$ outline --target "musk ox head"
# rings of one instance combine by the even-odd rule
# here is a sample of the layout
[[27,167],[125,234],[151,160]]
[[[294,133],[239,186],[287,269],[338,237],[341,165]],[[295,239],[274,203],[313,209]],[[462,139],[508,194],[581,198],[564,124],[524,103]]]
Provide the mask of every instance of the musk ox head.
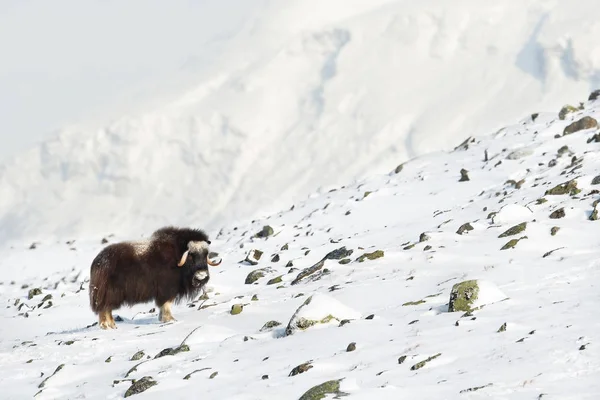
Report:
[[219,266],[222,260],[218,257],[211,259],[209,251],[209,241],[188,241],[187,249],[182,256],[178,264],[179,267],[183,268],[183,281],[185,286],[189,287],[189,284],[195,291],[208,283],[210,276],[208,266]]

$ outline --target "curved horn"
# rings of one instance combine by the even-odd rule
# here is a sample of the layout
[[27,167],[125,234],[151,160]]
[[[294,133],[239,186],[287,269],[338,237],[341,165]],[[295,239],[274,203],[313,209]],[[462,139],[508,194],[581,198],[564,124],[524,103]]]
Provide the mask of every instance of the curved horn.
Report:
[[185,251],[179,263],[178,264],[179,267],[183,266],[185,263],[186,262],[189,251],[188,249],[187,251]]
[[211,261],[207,254],[207,264],[211,266],[219,266],[221,264],[222,260],[220,257],[215,260],[217,261]]

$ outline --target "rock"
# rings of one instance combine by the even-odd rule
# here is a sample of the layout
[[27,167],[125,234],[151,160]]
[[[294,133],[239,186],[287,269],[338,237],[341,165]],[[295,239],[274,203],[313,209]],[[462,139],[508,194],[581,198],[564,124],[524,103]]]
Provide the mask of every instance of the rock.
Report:
[[312,266],[301,271],[297,276],[291,283],[291,285],[295,285],[299,283],[304,279],[322,269],[325,264],[325,261],[330,259],[333,260],[340,260],[347,257],[353,253],[353,249],[347,250],[345,246],[329,252],[322,259]]
[[425,300],[420,300],[416,301],[413,301],[407,302],[401,305],[404,306],[411,306],[418,305],[422,304],[426,302]]
[[231,315],[236,315],[240,314],[243,310],[243,305],[241,304],[235,304],[233,305],[232,306],[230,312]]
[[34,289],[30,289],[28,293],[28,299],[30,300],[34,297],[42,294],[42,292],[40,288],[32,288]]
[[293,261],[290,260],[290,262],[289,260],[285,267],[288,268],[294,267],[293,266]]
[[427,251],[433,248],[431,247],[433,246],[428,245],[424,247],[423,250],[423,251]]
[[526,229],[527,223],[528,222],[524,222],[509,228],[509,229],[498,236],[500,238],[516,235],[522,232]]
[[271,285],[279,283],[283,282],[282,281],[282,276],[278,276],[278,277],[273,278],[267,282],[267,285]]
[[441,353],[436,354],[436,355],[429,357],[426,359],[414,365],[409,369],[413,370],[417,370],[422,368],[429,362],[441,356]]
[[397,166],[394,170],[394,174],[397,174],[401,172],[403,168],[403,164],[401,164]]
[[260,330],[261,332],[269,330],[281,325],[282,323],[278,321],[273,320],[271,321],[266,322]]
[[461,179],[460,177],[459,182],[463,182],[471,180],[470,179],[468,175],[468,171],[463,168],[463,169],[460,170]]
[[460,235],[461,235],[465,232],[471,231],[474,229],[471,225],[470,223],[466,223],[462,225],[461,225],[457,231],[456,233]]
[[419,237],[419,243],[420,243],[430,240],[430,236],[429,236],[425,233],[421,233]]
[[518,243],[519,241],[523,239],[527,239],[527,236],[525,236],[518,239],[512,239],[503,246],[500,250],[506,250],[514,248]]
[[367,191],[365,192],[364,192],[363,196],[363,200],[369,196],[369,195],[373,193],[371,191]]
[[163,350],[154,357],[154,359],[160,358],[166,356],[173,356],[180,353],[181,352],[189,352],[190,350],[189,346],[185,344],[183,344],[175,348],[167,348]]
[[137,351],[130,359],[130,361],[137,361],[141,359],[145,356],[145,353],[142,351]]
[[146,376],[138,380],[135,380],[129,389],[125,393],[124,397],[128,397],[137,394],[141,393],[158,384],[151,376]]
[[263,226],[262,230],[255,234],[255,237],[260,238],[266,238],[274,234],[274,231],[272,227],[268,225],[264,225],[266,226]]
[[30,246],[29,249],[32,250],[37,248],[37,243],[33,242]]
[[299,365],[292,369],[288,376],[295,376],[303,373],[307,371],[313,367],[310,361]]
[[466,312],[471,312],[485,305],[507,299],[506,295],[499,290],[495,285],[490,282],[483,280],[469,280],[455,284],[451,290],[448,308],[448,312],[455,312],[459,311]]
[[245,280],[245,284],[252,284],[258,280],[258,279],[262,278],[268,273],[272,272],[273,270],[269,268],[261,268],[263,269],[258,269],[253,271],[248,274]]
[[560,184],[551,189],[546,190],[545,195],[564,195],[566,194],[575,195],[581,192],[581,190],[577,188],[577,180],[572,180],[567,182]]
[[344,393],[340,391],[340,383],[342,379],[337,380],[331,380],[323,383],[319,385],[313,387],[303,394],[298,400],[321,400],[325,398],[329,393],[337,396],[333,398],[338,398],[345,395]]
[[327,324],[333,321],[339,322],[343,319],[356,319],[360,318],[360,314],[354,310],[344,305],[336,299],[324,294],[315,294],[306,299],[302,305],[297,309],[287,325],[285,332],[286,336],[292,335],[298,331],[302,331],[319,324]]
[[598,126],[597,120],[589,116],[586,116],[570,124],[564,128],[563,135],[567,135],[572,134],[579,131],[588,129],[597,128]]
[[348,264],[352,261],[350,260],[352,259],[346,258],[341,260],[340,259],[339,264],[344,265]]
[[551,235],[554,236],[557,234],[560,229],[560,228],[561,227],[555,226],[551,228]]
[[559,114],[559,118],[560,120],[564,120],[568,114],[579,111],[577,108],[570,105],[566,105],[560,110]]
[[209,379],[214,379],[218,374],[218,372],[216,371],[212,373],[209,377]]
[[105,361],[105,363],[110,363],[112,360],[112,356],[109,356]]
[[257,265],[263,254],[263,252],[259,250],[255,249],[248,251],[245,261],[252,265]]
[[405,355],[401,356],[400,356],[398,360],[398,364],[403,364],[407,358],[407,356]]
[[109,243],[108,239],[104,238],[101,240],[101,244],[105,244]]
[[503,323],[500,328],[499,328],[497,332],[499,333],[501,332],[505,332],[507,327],[507,324],[505,323]]
[[289,250],[289,246],[287,243],[281,247],[280,251],[285,251]]
[[47,295],[42,299],[42,303],[46,301],[50,300],[54,297],[50,294]]
[[376,250],[376,251],[369,253],[365,253],[357,258],[356,261],[360,262],[364,262],[365,259],[372,260],[378,259],[379,258],[384,257],[384,251],[380,250]]
[[598,210],[596,206],[594,206],[594,208],[588,219],[591,221],[595,221],[598,220],[599,216],[598,214]]
[[533,113],[531,116],[532,122],[536,122],[535,121],[539,115],[539,113]]
[[597,176],[596,176],[592,179],[591,183],[592,185],[596,185],[600,184],[600,175]]
[[589,101],[594,101],[600,97],[600,90],[595,90],[589,95],[588,100]]
[[347,352],[351,352],[356,350],[356,344],[357,343],[353,342],[348,345],[346,350]]
[[565,215],[565,211],[563,207],[560,208],[552,212],[549,216],[549,218],[553,219],[557,219],[564,218],[566,214]]
[[251,299],[251,301],[257,301],[259,300],[257,295],[255,294],[254,294]]

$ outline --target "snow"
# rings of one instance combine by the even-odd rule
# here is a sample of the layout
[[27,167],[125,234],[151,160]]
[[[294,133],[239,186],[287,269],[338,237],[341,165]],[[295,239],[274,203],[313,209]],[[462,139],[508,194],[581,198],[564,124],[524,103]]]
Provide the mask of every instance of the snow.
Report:
[[[575,106],[600,84],[600,48],[596,39],[600,30],[595,0],[580,0],[576,4],[548,0],[498,1],[492,5],[473,0],[415,2],[411,0],[318,0],[197,2],[106,2],[83,5],[73,0],[62,0],[51,5],[38,1],[3,3],[0,18],[0,47],[5,49],[0,67],[0,130],[3,154],[0,169],[0,242],[67,240],[111,233],[134,238],[165,224],[197,225],[216,230],[248,218],[260,218],[298,202],[307,194],[386,172],[410,158],[452,148],[467,138],[496,132],[508,121],[519,120],[541,110],[557,112],[566,102]],[[511,148],[520,148],[525,143],[516,139]]]
[[[425,155],[408,161],[398,174],[389,171],[315,193],[290,206],[253,220],[249,218],[210,232],[211,250],[218,252],[223,264],[210,270],[207,299],[173,305],[174,323],[160,324],[153,303],[115,311],[122,319],[116,330],[99,330],[88,304],[89,264],[103,246],[104,233],[72,238],[75,242],[41,241],[30,251],[28,240],[0,248],[0,302],[0,390],[5,398],[68,398],[122,398],[134,379],[151,376],[158,384],[133,398],[145,399],[202,397],[208,399],[297,399],[310,388],[329,380],[343,379],[340,389],[355,399],[480,399],[597,399],[600,393],[600,321],[597,315],[599,271],[598,221],[589,219],[600,188],[590,183],[599,171],[600,143],[589,141],[594,130],[558,137],[566,125],[583,116],[600,117],[600,102],[584,102],[585,110],[559,121],[558,110],[543,112],[535,119],[516,119],[498,134],[479,136],[465,148]],[[320,316],[330,311],[346,310],[354,319],[343,325],[332,323],[285,337],[282,331],[297,309],[312,295],[315,302],[309,315]],[[472,278],[483,282],[483,307],[469,315],[447,312],[452,285]],[[341,246],[353,251],[347,264],[328,258],[315,278],[291,284],[298,274]],[[573,179],[582,191],[573,195],[545,195],[546,190]],[[256,269],[269,267],[265,277],[252,284],[244,284],[247,274]],[[153,359],[162,349],[179,347],[185,341],[190,351]],[[500,234],[520,222],[527,222],[526,230],[516,236],[499,238]],[[256,266],[243,261],[251,248],[264,252]],[[511,151],[526,145],[533,152],[516,160],[506,158]],[[357,257],[381,249],[385,256],[359,263]],[[289,377],[291,369],[310,361],[313,367],[298,375]],[[254,237],[267,224],[276,232],[267,238]],[[513,249],[500,250],[510,239],[525,236]],[[462,236],[455,231],[467,221],[475,228]],[[566,217],[551,220],[550,213],[563,206]],[[110,243],[136,238],[116,232]],[[267,321],[280,321],[281,326],[260,331]],[[469,170],[470,181],[459,182],[461,168]],[[28,290],[40,287],[43,293],[28,300]],[[140,349],[148,356],[134,362],[129,359]],[[566,145],[574,155],[558,156],[558,149]],[[233,304],[244,305],[239,315],[229,313]],[[64,367],[39,388],[40,383],[64,363]],[[267,285],[269,279],[282,275],[282,283]],[[506,181],[525,179],[518,189]],[[488,218],[489,213],[498,212],[507,219]],[[355,342],[357,350],[346,352],[348,344]],[[526,221],[521,219],[522,206],[528,210]],[[273,254],[281,256],[279,262],[271,262]],[[418,242],[424,231],[430,239]],[[550,232],[554,226],[561,228],[554,236]],[[412,368],[429,359],[421,368]]]

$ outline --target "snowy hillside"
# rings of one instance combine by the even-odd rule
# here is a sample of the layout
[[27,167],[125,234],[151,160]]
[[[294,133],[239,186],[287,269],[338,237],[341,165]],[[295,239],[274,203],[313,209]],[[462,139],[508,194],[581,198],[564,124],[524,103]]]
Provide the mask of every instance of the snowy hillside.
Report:
[[[470,139],[454,150],[415,158],[390,172],[313,195],[289,209],[210,233],[214,249],[223,257],[223,265],[212,268],[207,296],[173,308],[176,323],[161,325],[151,304],[121,309],[117,330],[100,331],[88,306],[87,282],[91,260],[102,247],[101,236],[69,242],[41,242],[28,250],[29,242],[1,250],[0,265],[2,269],[0,325],[0,391],[4,399],[82,399],[115,399],[145,389],[133,398],[274,399],[321,399],[327,393],[348,393],[352,399],[597,399],[600,395],[600,322],[598,318],[599,242],[600,136],[596,120],[600,117],[600,101],[590,101],[577,108],[531,114],[490,136]],[[274,230],[266,239],[253,236],[267,225]],[[111,242],[132,238],[118,235],[107,239]]]
[[[450,149],[469,136],[493,133],[507,121],[519,119],[539,109],[558,110],[566,101],[577,106],[582,94],[596,88],[600,78],[600,48],[596,39],[600,30],[596,0],[564,2],[546,0],[500,1],[492,5],[473,0],[415,2],[411,0],[252,1],[228,1],[235,14],[209,9],[218,2],[202,2],[207,7],[180,2],[163,12],[156,2],[146,8],[147,18],[134,24],[126,18],[140,20],[134,2],[119,10],[114,2],[87,10],[78,5],[61,14],[53,3],[52,19],[44,18],[48,38],[31,40],[27,15],[0,24],[12,50],[15,36],[45,49],[61,49],[42,60],[23,58],[17,49],[2,77],[6,87],[25,85],[20,99],[6,99],[11,126],[0,126],[1,134],[20,135],[13,127],[51,121],[60,114],[66,126],[38,147],[17,154],[0,165],[0,242],[91,236],[99,232],[136,235],[164,223],[185,224],[191,222],[217,229],[251,215],[264,215],[287,206],[320,187],[341,184],[386,171],[390,166],[427,152]],[[70,50],[80,42],[91,43],[80,52]],[[41,68],[30,80],[26,74],[32,67]],[[97,36],[107,26],[111,26],[111,35]],[[226,22],[208,24],[208,15]],[[58,125],[35,125],[53,131]],[[90,62],[105,72],[89,69]],[[14,116],[20,110],[22,125]]]

